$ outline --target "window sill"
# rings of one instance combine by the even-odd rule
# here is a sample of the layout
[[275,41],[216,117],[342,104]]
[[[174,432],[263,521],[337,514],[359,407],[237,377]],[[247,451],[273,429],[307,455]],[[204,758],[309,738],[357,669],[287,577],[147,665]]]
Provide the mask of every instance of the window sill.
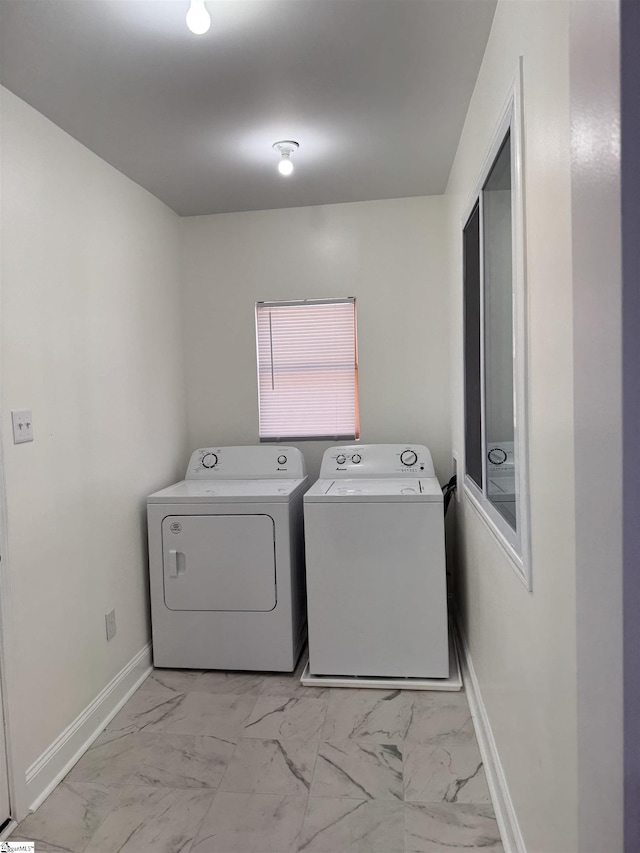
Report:
[[359,437],[352,435],[329,435],[331,436],[324,435],[286,436],[270,437],[259,437],[259,443],[286,443],[306,441],[341,442],[352,442],[359,441]]
[[532,592],[525,570],[524,561],[497,526],[480,499],[476,495],[466,481],[463,488],[463,494],[465,499],[474,510],[491,534],[507,558],[510,566],[527,591]]

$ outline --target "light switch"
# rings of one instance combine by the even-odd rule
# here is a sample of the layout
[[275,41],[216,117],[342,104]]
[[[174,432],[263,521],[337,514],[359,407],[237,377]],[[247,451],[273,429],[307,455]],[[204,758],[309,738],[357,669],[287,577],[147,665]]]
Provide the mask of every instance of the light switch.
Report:
[[33,441],[33,435],[32,412],[29,410],[18,410],[12,412],[13,433],[14,437],[14,444],[29,442]]

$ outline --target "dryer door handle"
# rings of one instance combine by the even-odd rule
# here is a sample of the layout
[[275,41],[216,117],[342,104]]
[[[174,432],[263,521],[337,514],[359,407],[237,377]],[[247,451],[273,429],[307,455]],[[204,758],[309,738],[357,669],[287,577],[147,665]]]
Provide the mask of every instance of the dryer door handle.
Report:
[[168,573],[170,577],[177,577],[185,573],[186,565],[185,554],[177,550],[171,549],[168,552],[169,560]]

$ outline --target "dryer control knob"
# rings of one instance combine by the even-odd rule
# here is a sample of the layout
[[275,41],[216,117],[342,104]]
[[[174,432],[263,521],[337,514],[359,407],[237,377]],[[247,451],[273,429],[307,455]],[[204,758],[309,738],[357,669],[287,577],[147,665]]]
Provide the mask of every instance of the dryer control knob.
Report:
[[417,455],[414,451],[410,450],[406,450],[401,453],[400,458],[401,462],[406,466],[414,466],[417,462]]
[[277,460],[278,464],[280,465],[284,465],[287,461],[287,457],[283,455],[280,455]]
[[346,458],[345,455],[341,454],[336,457],[336,460],[337,464],[342,465],[346,462]]
[[202,464],[204,468],[210,469],[214,467],[218,463],[218,458],[216,454],[212,453],[208,453],[203,456],[202,460]]
[[356,454],[351,457],[351,461],[355,464],[359,464],[361,461],[361,456],[358,454]]

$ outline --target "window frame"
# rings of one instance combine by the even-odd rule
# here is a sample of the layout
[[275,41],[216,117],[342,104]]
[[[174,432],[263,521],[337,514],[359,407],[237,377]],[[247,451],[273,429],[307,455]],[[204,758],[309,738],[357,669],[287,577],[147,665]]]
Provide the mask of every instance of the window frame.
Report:
[[[527,294],[525,240],[525,210],[523,144],[523,63],[520,57],[517,71],[476,183],[465,207],[461,223],[461,250],[464,269],[464,231],[478,205],[480,213],[480,333],[482,488],[467,474],[466,446],[467,422],[466,375],[463,381],[464,440],[463,445],[463,493],[502,548],[517,576],[529,591],[533,591],[532,574],[529,476]],[[515,494],[516,498],[516,527],[515,531],[487,497],[486,377],[485,372],[485,312],[483,190],[507,135],[510,134],[512,220],[511,225],[512,279],[512,320],[514,353],[513,370]],[[467,365],[465,328],[463,324],[463,372]]]
[[[360,440],[359,389],[359,376],[356,297],[345,297],[287,300],[259,301],[255,303],[257,389],[258,407],[258,437],[260,443],[273,443],[299,441],[351,441],[356,442]],[[354,373],[353,420],[354,431],[350,433],[333,432],[298,435],[291,433],[285,433],[277,436],[261,435],[261,409],[263,402],[261,395],[260,349],[259,314],[260,309],[307,306],[316,307],[323,305],[342,305],[349,304],[353,306],[353,341],[354,347],[353,358],[354,364],[353,369]]]

